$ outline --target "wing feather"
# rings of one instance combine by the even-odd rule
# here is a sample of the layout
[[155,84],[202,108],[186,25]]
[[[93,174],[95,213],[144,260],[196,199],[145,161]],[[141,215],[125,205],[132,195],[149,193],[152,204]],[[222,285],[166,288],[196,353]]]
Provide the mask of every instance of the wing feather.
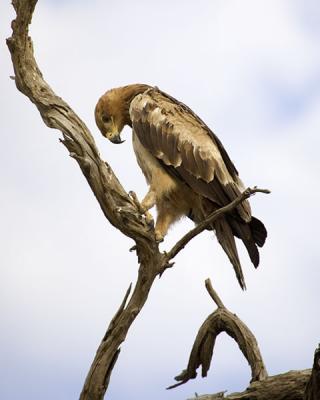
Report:
[[167,152],[168,160],[168,164],[174,166],[175,168],[178,164],[178,159],[180,162],[180,158],[178,156],[177,141],[177,137],[172,133],[173,129],[173,125],[167,138],[167,146],[168,154]]
[[152,153],[154,153],[156,149],[154,145],[154,139],[157,135],[157,133],[155,125],[151,124],[150,127],[150,133],[149,135],[145,135],[145,137],[144,137],[147,144],[145,147],[150,148]]
[[[162,161],[171,172],[178,174],[183,181],[187,182],[194,191],[222,206],[230,202],[242,192],[243,188],[235,168],[221,143],[206,125],[186,106],[156,89],[152,89],[136,96],[131,103],[129,112],[134,130],[142,144],[156,157]],[[251,210],[247,200],[238,206],[239,215],[248,223],[251,219]]]

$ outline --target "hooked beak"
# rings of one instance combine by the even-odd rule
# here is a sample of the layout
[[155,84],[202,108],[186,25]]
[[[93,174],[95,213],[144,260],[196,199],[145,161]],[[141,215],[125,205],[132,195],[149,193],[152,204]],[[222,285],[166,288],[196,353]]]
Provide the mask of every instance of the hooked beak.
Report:
[[111,138],[110,139],[111,142],[115,144],[120,144],[124,142],[126,140],[121,140],[120,134],[116,134],[118,135],[115,135]]

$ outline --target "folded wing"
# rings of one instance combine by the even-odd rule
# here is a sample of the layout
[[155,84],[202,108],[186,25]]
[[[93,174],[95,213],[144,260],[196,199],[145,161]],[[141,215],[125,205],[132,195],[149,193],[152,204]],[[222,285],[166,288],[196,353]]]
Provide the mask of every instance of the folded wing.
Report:
[[[152,89],[143,94],[136,96],[131,104],[130,113],[134,131],[138,136],[140,141],[154,156],[162,161],[166,166],[174,168],[176,173],[196,192],[221,206],[225,205],[234,199],[243,191],[244,187],[238,176],[237,171],[217,137],[213,133],[189,108],[171,97],[156,89]],[[251,210],[247,200],[237,207],[240,217],[248,223],[251,219]]]

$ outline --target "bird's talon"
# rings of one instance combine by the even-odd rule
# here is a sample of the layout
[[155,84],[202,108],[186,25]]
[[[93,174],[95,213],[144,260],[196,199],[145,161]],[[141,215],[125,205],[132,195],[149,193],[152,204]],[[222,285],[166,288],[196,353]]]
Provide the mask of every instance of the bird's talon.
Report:
[[155,232],[155,239],[157,243],[160,243],[164,241],[164,239],[163,235],[158,232]]
[[150,232],[154,229],[154,224],[152,223],[148,224],[147,222],[147,231]]
[[154,226],[154,221],[153,217],[150,212],[146,211],[143,213],[145,217],[145,220],[147,224],[150,228],[153,228]]
[[129,191],[128,193],[131,198],[136,206],[139,208],[141,207],[140,202],[139,204],[138,198],[135,192],[133,191]]
[[144,214],[146,213],[143,207],[139,201],[137,196],[135,192],[133,191],[129,191],[128,193],[131,198],[132,199],[140,214]]
[[133,198],[136,198],[137,197],[134,191],[133,192],[132,190],[128,192],[129,196]]

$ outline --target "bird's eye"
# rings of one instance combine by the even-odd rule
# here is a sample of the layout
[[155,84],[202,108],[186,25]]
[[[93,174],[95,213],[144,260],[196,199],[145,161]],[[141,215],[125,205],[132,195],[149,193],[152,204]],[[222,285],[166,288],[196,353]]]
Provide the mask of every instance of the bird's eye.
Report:
[[102,116],[102,120],[104,123],[108,123],[112,120],[111,119],[109,116],[105,115]]

